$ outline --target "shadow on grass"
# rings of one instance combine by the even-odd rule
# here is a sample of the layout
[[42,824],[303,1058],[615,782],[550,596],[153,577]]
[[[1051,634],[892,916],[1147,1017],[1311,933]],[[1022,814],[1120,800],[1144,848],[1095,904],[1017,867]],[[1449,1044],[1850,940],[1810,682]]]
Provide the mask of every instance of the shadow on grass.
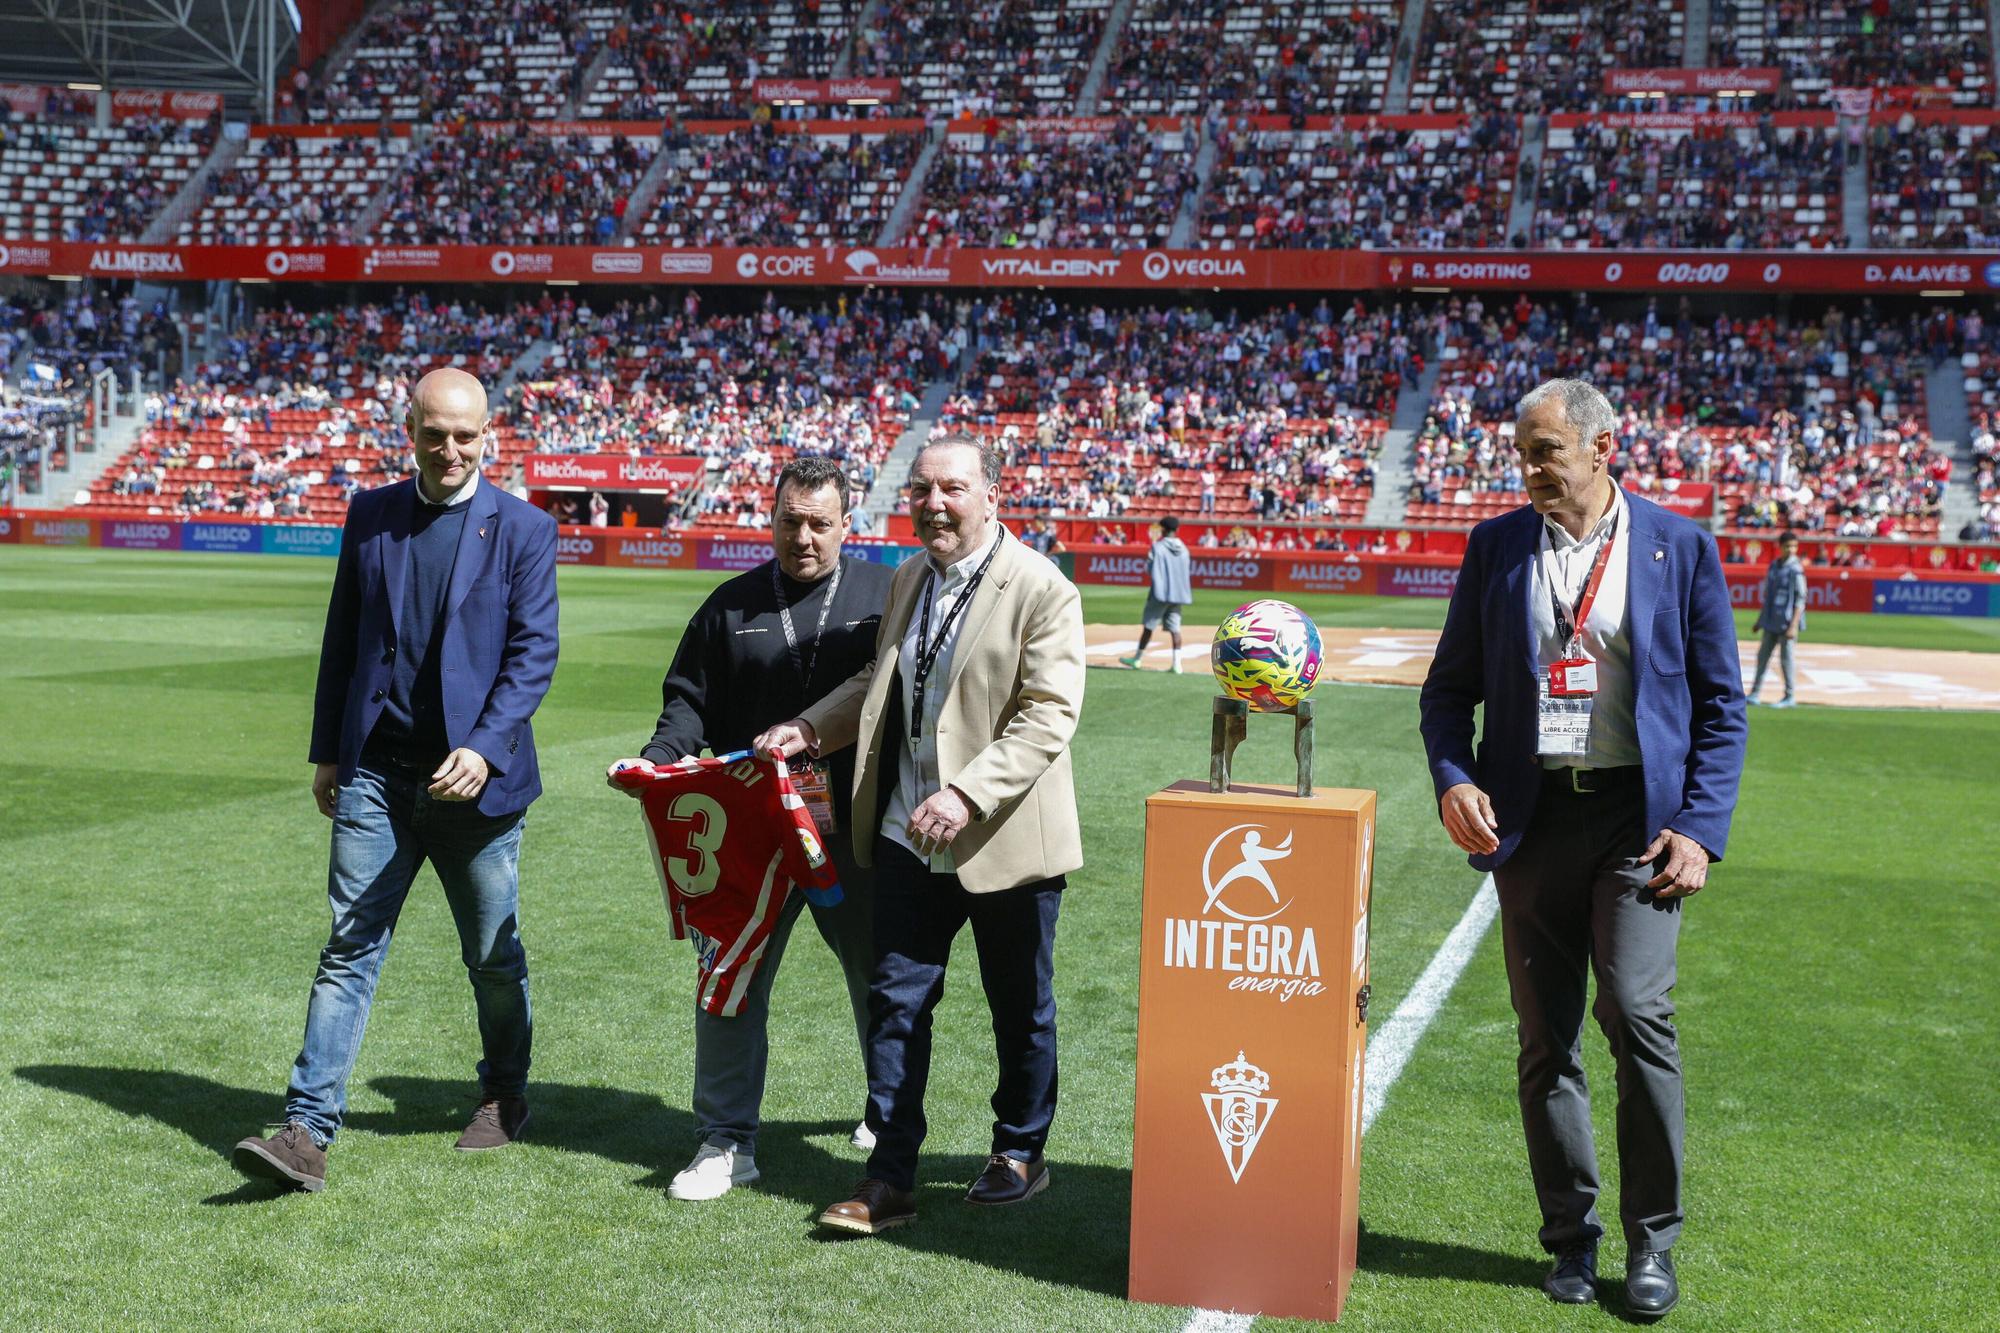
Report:
[[1362,1271],[1400,1277],[1476,1282],[1499,1286],[1539,1289],[1548,1262],[1521,1255],[1476,1248],[1456,1243],[1418,1239],[1373,1232],[1363,1225],[1358,1239],[1357,1268]]
[[[1042,1282],[1119,1296],[1125,1291],[1130,1195],[1129,1168],[1052,1162],[1052,1188],[1021,1208],[981,1209],[964,1204],[962,1194],[986,1163],[982,1155],[926,1154],[918,1194],[919,1222],[875,1242],[963,1259]],[[646,1173],[635,1185],[662,1192],[696,1147],[693,1116],[651,1094],[606,1087],[537,1082],[528,1089],[533,1115],[525,1141],[640,1168]],[[127,1116],[155,1121],[226,1159],[235,1143],[282,1115],[282,1098],[269,1090],[240,1089],[178,1071],[65,1065],[16,1067],[15,1075],[34,1084],[93,1100]],[[852,1121],[766,1121],[758,1143],[759,1192],[795,1203],[800,1230],[811,1233],[819,1211],[846,1196],[865,1173],[864,1155],[846,1144]],[[383,1075],[367,1085],[394,1103],[394,1110],[353,1113],[344,1128],[380,1135],[457,1135],[474,1109],[475,1088],[466,1081]],[[247,1182],[202,1201],[217,1206],[262,1202],[289,1196],[271,1184]]]

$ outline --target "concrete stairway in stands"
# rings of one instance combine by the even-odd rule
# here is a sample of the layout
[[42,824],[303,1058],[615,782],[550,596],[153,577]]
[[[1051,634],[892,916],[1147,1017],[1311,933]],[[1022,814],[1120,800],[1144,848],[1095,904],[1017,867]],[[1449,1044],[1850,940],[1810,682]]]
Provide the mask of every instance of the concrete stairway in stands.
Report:
[[44,467],[39,491],[33,493],[17,492],[13,502],[17,508],[32,510],[55,510],[71,506],[79,492],[87,490],[133,447],[143,424],[142,400],[130,393],[128,384],[120,395],[118,410],[106,416],[96,429],[93,447],[89,451],[71,450],[64,469]]
[[638,227],[651,217],[659,193],[669,167],[669,152],[657,150],[628,199],[627,209],[616,238],[621,241],[629,241]]
[[1416,382],[1405,386],[1399,396],[1377,465],[1374,488],[1363,521],[1370,526],[1395,526],[1402,524],[1413,472],[1412,455],[1414,442],[1425,418],[1430,399],[1441,372],[1435,357],[1427,357],[1425,370]]
[[489,398],[496,401],[513,385],[523,380],[531,379],[540,371],[557,349],[557,345],[552,339],[537,339],[512,363],[497,383],[489,388]]
[[1547,116],[1536,115],[1522,117],[1522,139],[1506,231],[1510,242],[1517,236],[1532,244],[1537,200],[1540,191],[1543,165],[1546,155],[1548,120]]
[[577,119],[611,63],[611,49],[608,43],[601,43],[597,48],[577,84],[575,92],[565,104],[562,114],[563,119]]
[[878,247],[890,247],[900,244],[907,232],[923,195],[925,183],[943,148],[945,127],[941,125],[933,129],[926,144],[912,168],[903,190],[875,242]]
[[1943,539],[1953,539],[1964,524],[1978,515],[1978,498],[1972,480],[1974,459],[1971,449],[1972,425],[1966,400],[1963,369],[1957,360],[1948,359],[1930,370],[1925,379],[1927,417],[1935,448],[1952,459],[1953,475],[1946,487],[1939,534]]
[[225,135],[219,139],[201,166],[183,185],[170,202],[139,237],[142,244],[171,244],[176,242],[180,225],[199,211],[207,195],[207,183],[219,173],[227,170],[246,150],[246,141],[232,139]]
[[1869,247],[1868,159],[1866,151],[1856,154],[1846,162],[1843,173],[1842,200],[1843,227],[1849,248],[1864,249]]
[[840,52],[829,71],[831,77],[838,79],[850,77],[853,71],[853,59],[856,41],[859,34],[871,30],[881,8],[882,0],[867,0],[859,9],[844,41]]
[[1708,56],[1710,25],[1710,0],[1685,0],[1684,17],[1684,45],[1682,63],[1684,68],[1703,68],[1708,66]]
[[1198,220],[1199,202],[1208,194],[1220,148],[1213,131],[1219,119],[1213,111],[1201,119],[1198,132],[1198,145],[1195,160],[1196,182],[1182,203],[1170,232],[1168,248],[1184,249],[1191,247]]
[[1406,0],[1401,22],[1397,44],[1384,97],[1384,110],[1386,114],[1400,115],[1408,112],[1409,92],[1426,12],[1426,0]]
[[1102,91],[1108,77],[1109,65],[1132,14],[1133,0],[1115,0],[1108,13],[1101,36],[1085,81],[1080,90],[1075,110],[1078,116],[1099,115],[1102,101]]

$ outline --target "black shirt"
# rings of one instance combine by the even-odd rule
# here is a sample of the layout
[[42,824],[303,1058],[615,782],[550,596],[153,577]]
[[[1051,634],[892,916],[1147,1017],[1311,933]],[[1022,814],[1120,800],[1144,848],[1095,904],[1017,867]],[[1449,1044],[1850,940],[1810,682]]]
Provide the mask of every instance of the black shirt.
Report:
[[440,666],[447,594],[470,504],[437,505],[418,497],[414,509],[396,655],[386,701],[368,742],[377,749],[403,754],[419,765],[440,763],[450,749],[445,723]]
[[[663,707],[654,736],[640,754],[656,763],[668,763],[706,749],[718,754],[746,748],[764,729],[797,716],[874,661],[876,635],[894,573],[893,568],[843,556],[840,585],[815,658],[814,641],[831,576],[811,585],[782,577],[799,648],[795,657],[784,632],[774,580],[775,558],[717,587],[690,620],[662,684]],[[830,781],[838,817],[845,823],[852,784],[853,746],[831,755]],[[811,680],[801,673],[810,664]]]

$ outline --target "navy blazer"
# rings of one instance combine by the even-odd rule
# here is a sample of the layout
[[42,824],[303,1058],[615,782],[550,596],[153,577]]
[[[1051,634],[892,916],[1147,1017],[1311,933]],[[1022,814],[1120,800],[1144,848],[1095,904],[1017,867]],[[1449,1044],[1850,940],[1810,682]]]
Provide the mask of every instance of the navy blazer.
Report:
[[[483,480],[471,499],[447,593],[440,650],[447,743],[479,752],[492,770],[477,806],[494,817],[524,809],[542,792],[530,719],[551,683],[557,659],[556,522],[546,513]],[[347,515],[324,635],[315,702],[310,761],[339,764],[338,783],[352,782],[363,745],[381,714],[390,686],[408,568],[408,542],[415,512],[416,482],[410,479],[354,495]]]
[[[1626,617],[1633,662],[1634,709],[1643,769],[1646,842],[1630,851],[1637,856],[1665,828],[1695,839],[1715,861],[1724,854],[1745,751],[1747,722],[1733,614],[1716,544],[1710,533],[1640,497],[1626,494],[1628,527],[1619,540],[1631,543]],[[1530,600],[1543,518],[1528,505],[1474,527],[1421,698],[1421,728],[1437,797],[1455,784],[1472,782],[1489,795],[1499,827],[1497,852],[1468,858],[1475,868],[1488,871],[1509,859],[1530,822],[1539,793],[1537,665]],[[1483,732],[1474,751],[1474,707],[1484,703]]]

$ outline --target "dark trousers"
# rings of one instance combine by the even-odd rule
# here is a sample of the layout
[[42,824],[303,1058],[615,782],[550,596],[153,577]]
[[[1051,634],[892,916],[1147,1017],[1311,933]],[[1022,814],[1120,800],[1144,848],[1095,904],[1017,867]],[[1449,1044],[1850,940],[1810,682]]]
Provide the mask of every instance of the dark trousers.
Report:
[[868,1124],[878,1137],[867,1174],[902,1189],[914,1189],[919,1150],[927,1131],[924,1102],[931,1061],[933,1013],[941,998],[953,939],[968,921],[972,925],[983,985],[991,1012],[1000,1075],[991,1102],[995,1116],[991,1150],[1027,1161],[1041,1156],[1053,1121],[1057,1096],[1056,1012],[1053,990],[1053,942],[1064,880],[1060,877],[993,893],[969,894],[955,875],[936,873],[900,844],[878,836],[875,847],[875,968],[870,987],[867,1062],[869,1082]]
[[1612,790],[1579,795],[1557,780],[1545,779],[1533,821],[1513,856],[1495,871],[1511,997],[1519,1023],[1519,1095],[1531,1169],[1542,1215],[1541,1242],[1551,1253],[1602,1236],[1596,1205],[1600,1187],[1581,1049],[1587,983],[1594,966],[1598,986],[1593,1012],[1615,1058],[1618,1095],[1616,1123],[1621,1185],[1620,1211],[1626,1242],[1633,1251],[1670,1249],[1682,1228],[1683,1088],[1671,991],[1675,982],[1679,899],[1657,899],[1644,885],[1656,871],[1636,858],[1646,848],[1642,787],[1636,779]]

